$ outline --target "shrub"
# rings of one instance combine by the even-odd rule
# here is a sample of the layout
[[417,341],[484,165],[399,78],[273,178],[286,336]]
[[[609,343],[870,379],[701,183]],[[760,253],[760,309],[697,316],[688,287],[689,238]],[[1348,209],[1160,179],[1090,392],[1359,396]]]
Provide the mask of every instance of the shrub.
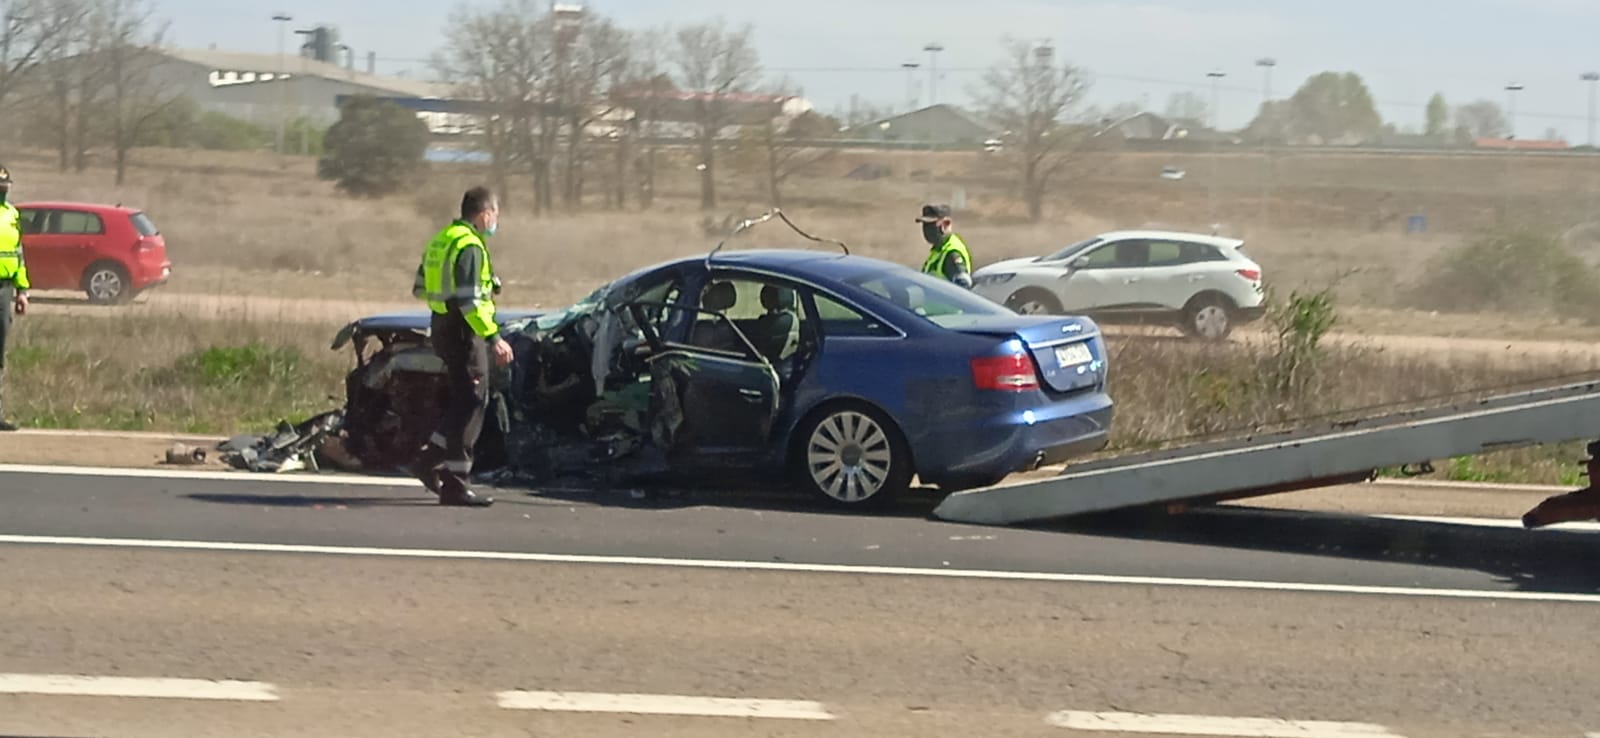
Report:
[[1592,320],[1600,303],[1600,274],[1564,246],[1558,235],[1528,228],[1511,228],[1488,231],[1457,249],[1446,251],[1436,258],[1411,293],[1412,305],[1423,309],[1457,312],[1497,311],[1551,314]]
[[340,118],[324,135],[322,144],[325,154],[318,162],[318,177],[335,181],[341,190],[357,196],[381,196],[397,191],[417,170],[425,166],[424,157],[429,137],[428,128],[412,112],[394,103],[369,96],[355,96],[346,101],[340,111]]

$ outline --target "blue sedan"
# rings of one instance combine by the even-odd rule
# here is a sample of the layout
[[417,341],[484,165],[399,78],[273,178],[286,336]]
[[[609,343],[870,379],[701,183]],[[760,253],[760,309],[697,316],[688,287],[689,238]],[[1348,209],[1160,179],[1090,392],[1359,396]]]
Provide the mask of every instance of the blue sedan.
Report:
[[[803,250],[752,250],[668,261],[624,276],[568,308],[550,313],[503,313],[500,317],[518,358],[494,383],[501,421],[479,445],[499,444],[500,453],[480,448],[484,464],[519,464],[536,446],[569,437],[607,445],[584,463],[623,464],[631,452],[648,448],[672,470],[702,474],[749,470],[780,474],[811,494],[844,507],[884,504],[909,487],[914,477],[947,491],[991,485],[1007,475],[1099,450],[1107,444],[1114,408],[1107,391],[1107,354],[1097,325],[1086,317],[1022,316],[947,282],[883,260]],[[402,451],[426,430],[442,398],[436,390],[400,399],[396,387],[427,388],[427,381],[402,382],[403,375],[436,373],[441,369],[419,338],[427,334],[426,313],[369,317],[346,326],[335,346],[355,336],[378,335],[386,348],[370,361],[361,355],[349,385],[347,431],[357,456],[377,445],[360,437],[377,433],[383,417],[421,416],[398,434]],[[632,422],[606,422],[615,418],[632,412]],[[395,412],[407,404],[424,412]],[[632,445],[617,445],[631,431]]]

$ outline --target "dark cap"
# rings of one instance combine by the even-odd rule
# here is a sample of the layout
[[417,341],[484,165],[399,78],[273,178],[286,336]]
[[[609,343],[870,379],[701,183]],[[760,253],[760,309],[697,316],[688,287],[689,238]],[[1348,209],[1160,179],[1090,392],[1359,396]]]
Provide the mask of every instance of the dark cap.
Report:
[[941,219],[950,217],[951,213],[951,208],[947,205],[924,205],[921,212],[921,216],[915,222],[934,222]]

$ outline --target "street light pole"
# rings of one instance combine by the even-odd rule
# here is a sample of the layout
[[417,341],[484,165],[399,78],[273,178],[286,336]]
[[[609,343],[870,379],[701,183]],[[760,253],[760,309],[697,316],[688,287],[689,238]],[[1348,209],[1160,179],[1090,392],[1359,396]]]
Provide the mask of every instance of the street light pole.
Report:
[[1504,182],[1505,218],[1509,218],[1511,210],[1512,191],[1511,180],[1511,162],[1514,154],[1516,135],[1516,93],[1524,89],[1523,84],[1513,82],[1506,85],[1505,89],[1508,94],[1508,118],[1507,153],[1505,163]]
[[1261,222],[1263,231],[1269,226],[1270,218],[1271,160],[1267,125],[1272,121],[1268,113],[1271,100],[1271,82],[1273,69],[1277,63],[1274,58],[1265,57],[1257,60],[1256,65],[1264,69],[1263,100],[1260,119],[1263,124],[1261,132],[1262,165],[1261,174]]
[[915,110],[917,106],[917,97],[915,79],[915,70],[921,66],[918,63],[909,61],[902,63],[901,67],[906,70],[908,112]]
[[278,104],[276,128],[276,151],[280,156],[285,152],[285,128],[284,115],[285,97],[287,93],[283,78],[286,70],[285,49],[286,28],[287,24],[293,18],[286,12],[281,11],[272,16],[272,20],[279,23],[278,64],[277,73],[273,81],[278,87]]
[[1220,154],[1217,149],[1220,135],[1220,80],[1227,75],[1219,70],[1210,72],[1206,75],[1212,80],[1212,109],[1211,114],[1212,122],[1211,129],[1212,139],[1211,176],[1208,183],[1208,198],[1211,218],[1214,230],[1217,224],[1216,188],[1217,184]]
[[930,105],[938,104],[937,89],[938,80],[937,53],[944,51],[944,46],[938,42],[931,42],[924,47],[924,51],[929,52],[930,60]]
[[1589,83],[1588,118],[1588,143],[1591,148],[1596,145],[1595,121],[1596,117],[1596,82],[1600,82],[1600,72],[1589,71],[1581,74],[1581,80]]

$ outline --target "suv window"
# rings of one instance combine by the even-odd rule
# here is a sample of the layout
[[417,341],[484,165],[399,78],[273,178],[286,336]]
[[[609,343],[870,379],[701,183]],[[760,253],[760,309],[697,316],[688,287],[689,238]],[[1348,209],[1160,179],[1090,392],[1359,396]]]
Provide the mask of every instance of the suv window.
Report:
[[129,216],[132,224],[141,236],[148,237],[158,235],[159,231],[154,224],[146,214],[142,212],[138,212]]

